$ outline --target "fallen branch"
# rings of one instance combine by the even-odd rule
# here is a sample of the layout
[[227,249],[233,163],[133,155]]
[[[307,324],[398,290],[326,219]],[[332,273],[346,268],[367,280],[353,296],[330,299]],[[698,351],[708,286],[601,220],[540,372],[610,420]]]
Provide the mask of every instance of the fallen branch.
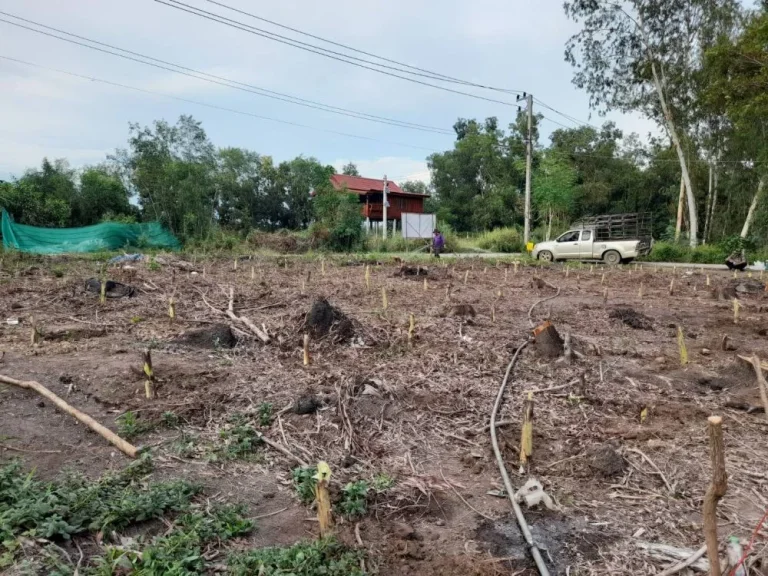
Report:
[[[650,542],[638,541],[636,545],[647,552],[651,557],[666,561],[671,560],[676,560],[680,562],[686,562],[698,553],[698,551],[693,551],[689,549],[679,548],[664,544],[659,544]],[[709,571],[709,564],[707,560],[699,557],[690,562],[687,567],[693,570],[705,573]],[[677,568],[678,564],[668,569]],[[670,572],[671,575],[676,572]]]
[[265,436],[261,433],[257,431],[257,437],[266,444],[271,447],[285,455],[293,460],[303,467],[308,467],[308,463],[302,459],[292,453],[286,448],[280,444],[271,440]]
[[231,319],[241,322],[249,328],[264,344],[268,344],[270,340],[269,336],[244,316],[237,317],[233,310],[234,289],[230,287],[228,309],[227,307],[226,313]]
[[756,376],[761,399],[765,412],[766,419],[768,419],[768,384],[762,373],[762,365],[757,355],[754,355],[751,360]]
[[530,340],[526,340],[517,349],[508,366],[492,410],[490,418],[490,432],[492,445],[507,494],[511,502],[519,527],[541,576],[551,576],[544,562],[540,552],[533,540],[532,534],[519,505],[514,497],[515,491],[511,483],[498,443],[496,431],[496,418],[512,370],[517,361],[520,353],[528,344]]
[[[750,364],[753,364],[753,360],[752,357],[750,357],[742,355],[737,355],[738,358]],[[768,362],[761,361],[760,364],[761,369],[765,371],[768,371]]]
[[638,449],[634,448],[626,448],[627,451],[635,453],[641,456],[654,470],[661,478],[670,493],[674,493],[674,490],[668,481],[665,476],[657,466],[645,453]]
[[700,548],[687,559],[666,569],[656,576],[671,576],[689,567],[703,557],[707,549],[705,545]]
[[91,417],[70,405],[58,396],[41,384],[35,381],[21,381],[0,374],[0,382],[16,386],[25,389],[31,389],[53,402],[57,407],[74,417],[107,440],[128,456],[135,459],[140,451],[135,447],[96,421]]

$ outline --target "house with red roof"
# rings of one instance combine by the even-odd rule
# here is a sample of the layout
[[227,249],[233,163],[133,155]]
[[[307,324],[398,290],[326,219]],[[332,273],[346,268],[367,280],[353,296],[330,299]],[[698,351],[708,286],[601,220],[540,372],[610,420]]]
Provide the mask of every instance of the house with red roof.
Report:
[[[375,179],[339,174],[333,174],[330,179],[332,186],[336,190],[358,195],[363,216],[371,222],[382,221],[383,217],[383,196],[385,180],[381,179]],[[424,213],[424,203],[428,195],[404,192],[395,182],[387,181],[387,198],[388,202],[387,215],[388,221],[401,219],[401,213]]]

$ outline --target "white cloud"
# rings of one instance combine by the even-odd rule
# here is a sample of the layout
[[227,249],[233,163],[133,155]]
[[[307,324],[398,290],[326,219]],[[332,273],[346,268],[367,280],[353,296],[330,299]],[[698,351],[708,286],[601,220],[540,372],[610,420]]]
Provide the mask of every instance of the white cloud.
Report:
[[430,173],[425,161],[404,157],[381,157],[373,159],[338,159],[331,164],[340,172],[344,165],[351,162],[356,165],[361,176],[372,178],[382,178],[386,175],[388,179],[400,183],[410,180],[418,180],[430,183]]
[[102,149],[60,147],[32,144],[26,144],[8,140],[0,139],[0,180],[12,176],[20,176],[26,169],[39,166],[43,158],[55,159],[62,158],[67,159],[72,167],[77,167],[87,164],[93,164],[103,161],[110,150]]

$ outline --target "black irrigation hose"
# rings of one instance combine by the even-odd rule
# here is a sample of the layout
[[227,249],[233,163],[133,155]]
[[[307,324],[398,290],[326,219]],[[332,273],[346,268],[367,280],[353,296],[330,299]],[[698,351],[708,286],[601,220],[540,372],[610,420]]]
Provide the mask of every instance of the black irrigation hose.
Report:
[[529,344],[530,340],[525,340],[517,349],[508,366],[491,413],[490,422],[490,432],[492,445],[506,490],[513,507],[517,521],[534,561],[541,576],[550,576],[549,572],[539,550],[534,542],[528,525],[519,505],[515,500],[514,491],[499,448],[496,432],[496,418],[511,372],[515,365],[521,351]]

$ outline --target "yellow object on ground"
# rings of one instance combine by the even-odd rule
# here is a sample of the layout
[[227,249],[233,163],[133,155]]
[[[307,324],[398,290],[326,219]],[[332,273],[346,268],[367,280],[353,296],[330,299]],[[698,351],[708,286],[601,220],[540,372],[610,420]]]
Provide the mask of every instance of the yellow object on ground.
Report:
[[329,533],[332,522],[330,498],[328,488],[331,475],[331,471],[329,466],[325,461],[320,461],[317,466],[317,471],[314,477],[317,482],[315,490],[315,494],[317,506],[317,511],[320,535],[324,536]]
[[532,252],[535,245],[533,242],[528,242],[526,245],[526,249],[528,253]]

